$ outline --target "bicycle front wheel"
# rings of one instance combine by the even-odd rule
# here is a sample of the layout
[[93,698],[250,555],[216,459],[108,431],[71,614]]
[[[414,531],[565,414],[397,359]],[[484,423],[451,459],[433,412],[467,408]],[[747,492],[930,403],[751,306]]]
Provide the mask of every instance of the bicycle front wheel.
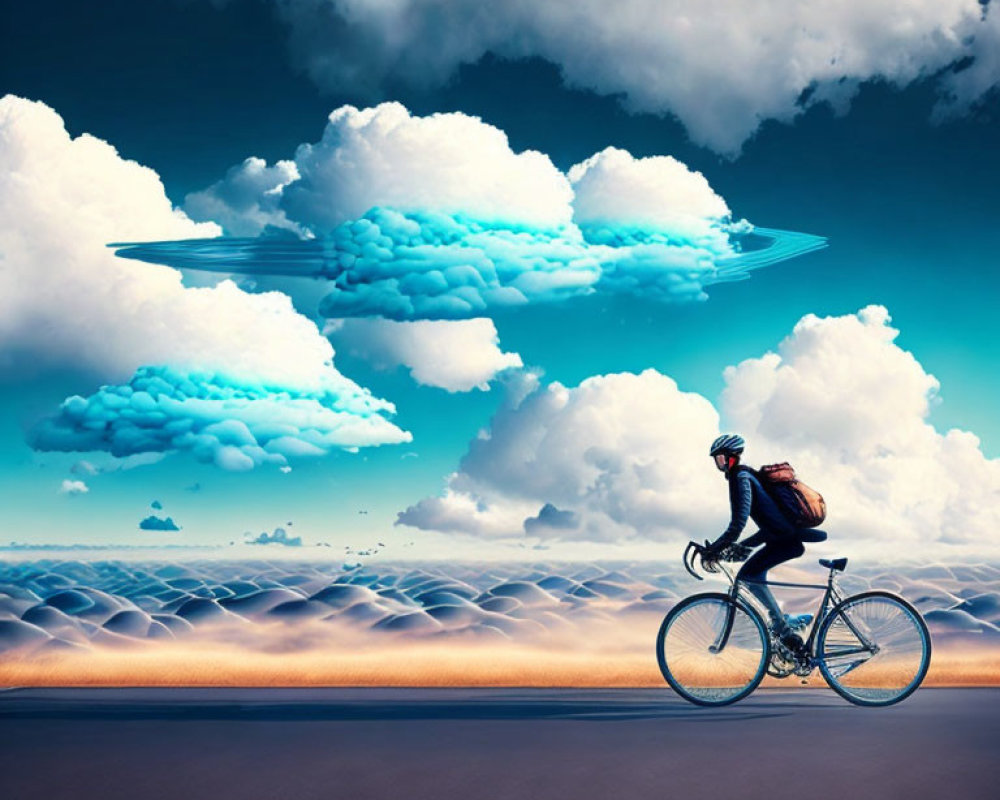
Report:
[[857,705],[884,706],[899,702],[911,694],[923,681],[930,663],[931,647],[930,635],[920,614],[905,600],[887,592],[873,591],[849,597],[833,608],[823,621],[817,637],[816,651],[819,668],[827,683],[842,697]]
[[762,621],[757,613],[740,602],[734,602],[728,595],[712,593],[692,596],[682,601],[668,613],[661,626],[657,640],[657,656],[660,669],[665,679],[678,694],[695,704],[713,706],[733,703],[749,695],[759,684],[764,676],[769,657],[769,641]]

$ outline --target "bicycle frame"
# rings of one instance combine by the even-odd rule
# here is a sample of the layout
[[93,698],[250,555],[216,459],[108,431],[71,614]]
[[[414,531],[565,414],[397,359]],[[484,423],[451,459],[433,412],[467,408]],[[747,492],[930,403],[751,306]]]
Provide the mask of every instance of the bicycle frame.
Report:
[[[745,698],[758,687],[767,675],[779,680],[795,675],[804,683],[815,670],[834,692],[857,706],[888,706],[907,698],[922,684],[930,665],[931,637],[920,612],[903,598],[890,592],[870,588],[857,593],[840,590],[837,574],[846,565],[846,558],[822,563],[830,570],[824,582],[758,581],[745,580],[738,563],[716,561],[709,547],[691,541],[682,553],[686,571],[698,581],[709,572],[729,580],[728,591],[695,592],[671,607],[660,625],[656,642],[656,657],[663,678],[682,697],[699,706],[724,706]],[[791,630],[778,619],[766,624],[771,599],[754,584],[817,592],[805,601],[809,607],[818,599],[815,618],[805,642],[786,633]]]
[[[724,563],[716,562],[717,566],[730,582],[729,596],[731,600],[725,622],[717,640],[709,649],[712,653],[719,653],[725,648],[731,634],[737,603],[741,600],[755,608],[760,603],[747,589],[741,592],[742,584],[749,583],[803,589],[822,590],[824,593],[817,612],[814,616],[814,623],[805,644],[807,651],[813,653],[817,633],[830,610],[845,599],[835,581],[836,570],[830,569],[826,585],[770,581],[750,581],[739,579]],[[843,615],[844,622],[861,643],[861,647],[849,648],[837,651],[836,656],[877,652],[878,648],[861,632],[847,614]],[[689,543],[683,554],[684,565],[688,573],[700,581],[704,578],[693,569],[694,558],[700,554],[703,548],[693,541]]]

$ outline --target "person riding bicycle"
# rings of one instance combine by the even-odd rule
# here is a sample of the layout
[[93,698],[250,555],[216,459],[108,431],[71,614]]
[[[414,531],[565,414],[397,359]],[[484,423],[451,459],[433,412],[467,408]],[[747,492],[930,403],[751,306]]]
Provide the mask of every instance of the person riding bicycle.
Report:
[[[745,446],[744,438],[735,434],[722,434],[711,444],[710,455],[729,483],[731,518],[729,526],[716,541],[706,545],[701,557],[709,563],[720,560],[739,561],[746,560],[736,576],[769,612],[771,627],[779,641],[795,653],[802,651],[803,642],[796,632],[796,620],[786,617],[766,584],[768,570],[776,566],[801,556],[805,553],[804,543],[825,541],[827,534],[820,530],[797,527],[764,488],[754,469],[740,463]],[[749,519],[753,519],[760,530],[737,543]],[[749,555],[757,546],[761,549]]]

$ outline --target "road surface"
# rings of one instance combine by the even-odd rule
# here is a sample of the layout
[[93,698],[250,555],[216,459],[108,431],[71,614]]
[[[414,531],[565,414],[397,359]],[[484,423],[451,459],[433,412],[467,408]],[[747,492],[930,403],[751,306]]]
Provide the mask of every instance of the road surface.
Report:
[[910,800],[955,797],[971,800],[1000,797],[1000,689],[923,689],[900,705],[884,709],[855,708],[827,690],[762,690],[738,705],[720,709],[697,709],[664,690],[382,689],[159,689],[14,689],[0,692],[0,796],[11,800],[99,798],[103,800],[173,800],[273,798],[277,800],[396,798],[400,800],[603,798],[694,800],[698,798],[869,798]]

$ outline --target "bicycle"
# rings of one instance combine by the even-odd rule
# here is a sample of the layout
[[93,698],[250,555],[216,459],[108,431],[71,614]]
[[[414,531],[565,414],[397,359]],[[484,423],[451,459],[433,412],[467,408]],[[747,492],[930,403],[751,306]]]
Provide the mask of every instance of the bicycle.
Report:
[[757,600],[722,562],[704,559],[705,548],[691,541],[683,553],[684,568],[698,580],[704,580],[694,569],[696,558],[701,558],[702,570],[723,572],[730,581],[730,591],[695,594],[679,602],[663,619],[655,645],[660,669],[668,684],[685,699],[702,706],[720,706],[738,702],[755,690],[767,673],[779,679],[795,675],[806,679],[817,667],[829,686],[844,699],[861,706],[886,706],[902,701],[920,687],[929,666],[932,644],[926,624],[918,611],[904,599],[886,591],[872,590],[845,597],[836,584],[836,574],[845,570],[848,558],[819,559],[820,565],[830,569],[826,585],[766,581],[767,585],[824,590],[810,633],[801,650],[792,650],[769,629],[757,607]]

